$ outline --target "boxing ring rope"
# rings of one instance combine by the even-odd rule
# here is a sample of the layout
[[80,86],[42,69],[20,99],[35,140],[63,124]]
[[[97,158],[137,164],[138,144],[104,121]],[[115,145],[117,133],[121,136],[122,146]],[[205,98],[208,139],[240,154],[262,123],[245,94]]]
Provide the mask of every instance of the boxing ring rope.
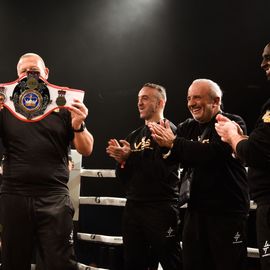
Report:
[[[96,267],[92,266],[89,266],[81,263],[77,263],[78,269],[81,270],[109,270],[111,269],[101,268]],[[36,266],[35,264],[31,264],[31,270],[36,270]]]
[[115,170],[109,169],[81,169],[80,174],[82,176],[90,177],[94,177],[103,178],[103,177],[110,178],[114,178],[116,177]]
[[96,234],[80,233],[81,232],[77,233],[77,237],[80,241],[81,240],[92,242],[96,242],[109,244],[116,245],[122,245],[123,243],[123,241],[122,236],[112,236]]
[[118,206],[122,207],[125,206],[126,202],[126,200],[125,198],[109,197],[95,197],[91,196],[89,197],[80,197],[79,200],[81,206],[81,204],[92,205],[103,205]]
[[[126,202],[126,198],[110,197],[100,197],[90,196],[88,197],[79,197],[79,204],[90,205],[98,205],[109,206],[124,207]],[[90,234],[78,232],[77,235],[79,240],[85,241],[105,243],[105,244],[120,245],[123,243],[121,236],[113,236],[94,234]],[[102,180],[102,178],[115,178],[115,170],[107,169],[81,169],[80,175],[86,177],[95,177],[100,179],[98,180]],[[259,258],[259,252],[257,248],[248,247],[247,249],[248,257],[253,258]],[[255,202],[250,200],[250,210],[256,210],[257,207]],[[186,209],[187,204],[181,207]]]
[[108,270],[110,269],[100,268],[95,267],[91,266],[88,266],[84,264],[80,263],[78,263],[78,266],[79,270]]
[[[70,194],[75,210],[74,220],[78,221],[79,217],[79,205],[98,205],[107,206],[124,207],[126,203],[126,199],[124,198],[103,196],[80,196],[80,189],[81,177],[93,177],[98,178],[102,181],[103,178],[112,178],[116,179],[115,170],[109,169],[85,169],[81,168],[81,156],[74,150],[72,150],[72,158],[74,162],[74,166],[70,174],[70,177],[68,185],[69,186]],[[122,236],[113,236],[90,233],[77,232],[77,240],[96,243],[100,243],[117,246],[122,245],[123,241]],[[247,247],[247,253],[249,258],[259,258],[259,250],[256,248]],[[78,263],[79,270],[110,270],[108,269],[95,267],[86,265],[79,262]],[[250,200],[250,210],[256,210],[257,207],[255,202]],[[31,270],[35,270],[35,265],[31,264]],[[188,206],[185,204],[180,208],[185,208]],[[158,269],[162,270],[159,265]],[[182,245],[182,241],[180,244]]]
[[[80,263],[77,263],[78,267],[79,270],[108,270],[110,269],[100,268],[95,267],[91,266],[88,266],[84,264]],[[31,270],[36,270],[36,265],[34,264],[31,265]]]

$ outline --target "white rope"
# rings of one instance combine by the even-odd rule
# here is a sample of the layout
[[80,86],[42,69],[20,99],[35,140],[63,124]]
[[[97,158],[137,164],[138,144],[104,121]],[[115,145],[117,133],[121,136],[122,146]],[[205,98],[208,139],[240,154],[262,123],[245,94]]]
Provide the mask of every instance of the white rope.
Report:
[[[89,205],[102,205],[119,206],[125,206],[126,202],[126,198],[114,197],[107,197],[109,196],[104,197],[86,196],[82,197],[80,197],[79,202],[80,200],[80,204]],[[256,210],[257,206],[257,205],[254,201],[250,201],[250,210]],[[187,208],[187,203],[180,207],[183,208]]]
[[[106,178],[106,177],[110,178],[114,178],[116,177],[115,170],[111,169],[81,169],[80,175],[83,176],[89,177]],[[124,206],[123,202],[124,198],[116,198],[116,200],[121,200],[121,205],[118,205],[119,201],[118,202],[114,202],[114,198],[112,197],[104,197],[104,203],[96,203],[94,198],[103,198],[101,197],[89,197],[89,203],[87,203],[87,199],[83,199],[84,203],[81,204],[94,204],[107,205]],[[250,210],[256,210],[257,206],[255,202],[252,199],[250,202]],[[180,207],[182,208],[187,208],[187,204],[186,204],[182,206]]]
[[[111,236],[94,234],[78,233],[77,234],[78,239],[86,241],[96,242],[100,242],[108,244],[122,245],[123,244],[123,240],[121,236]],[[259,258],[259,250],[256,248],[254,248],[248,247],[247,250],[248,257],[253,258]],[[182,242],[180,242],[180,243],[182,247]]]
[[248,255],[248,257],[253,258],[259,258],[260,257],[259,254],[259,249],[255,248],[252,248],[248,247],[247,249]]
[[[80,204],[89,205],[105,205],[116,206],[120,206],[124,207],[126,203],[126,198],[112,197],[104,197],[86,196],[88,197],[84,196],[79,198]],[[187,203],[180,207],[183,208],[187,208]]]
[[[125,206],[126,202],[126,198],[110,197],[97,197],[91,196],[89,197],[80,197],[80,204],[89,205],[102,205],[121,206]],[[78,232],[77,235],[78,239],[85,241],[96,242],[100,242],[109,244],[122,245],[123,241],[122,236],[112,236],[93,234],[82,233]],[[115,170],[107,169],[81,169],[80,174],[81,176],[92,177],[103,178],[107,177],[110,178],[116,178]],[[252,248],[248,247],[247,249],[248,257],[253,258],[259,258],[259,250],[256,248]],[[250,210],[256,210],[257,206],[255,202],[251,200],[250,203]],[[96,269],[103,270],[102,268],[89,268],[89,266],[85,266],[84,270],[92,270]],[[180,207],[183,208],[187,208],[187,204]]]
[[78,232],[77,234],[77,238],[80,240],[88,241],[93,242],[98,242],[117,245],[122,245],[123,243],[123,241],[122,236],[111,236],[95,234],[82,233]]
[[[115,170],[113,169],[81,169],[81,174],[82,176],[95,177],[113,177],[117,176],[115,174]],[[181,168],[180,171],[182,170]]]
[[[78,269],[81,270],[108,270],[110,269],[100,268],[95,267],[91,266],[88,266],[84,264],[78,262],[77,265],[78,265]],[[36,270],[36,266],[35,264],[31,264],[31,270]]]
[[[115,197],[111,197],[105,196],[107,197],[101,196],[102,197],[88,196],[83,196],[85,197],[80,197],[79,200],[80,204],[89,205],[102,205],[121,206],[125,206],[126,202],[126,198]],[[250,210],[256,210],[257,206],[257,205],[254,201],[250,201]],[[187,208],[187,203],[180,207],[183,208]]]
[[81,176],[89,177],[93,177],[104,178],[102,177],[114,178],[116,177],[115,172],[115,170],[107,169],[81,169]]
[[110,270],[106,268],[107,269],[103,268],[99,268],[91,266],[88,266],[84,264],[80,263],[76,264],[78,265],[79,270]]
[[[90,266],[88,266],[84,264],[78,262],[77,264],[79,269],[80,270],[108,270],[110,269],[101,268]],[[252,248],[248,247],[247,250],[249,259],[250,258],[259,258],[259,250],[256,248]],[[36,265],[35,264],[31,264],[31,270],[35,270],[36,269]],[[162,270],[162,268],[160,264],[159,263],[158,270]],[[180,242],[181,244],[182,247],[182,242]],[[82,233],[77,233],[80,234]],[[85,239],[80,239],[83,240]]]
[[102,205],[119,206],[125,206],[126,202],[126,200],[125,198],[109,197],[97,197],[92,196],[88,197],[80,197],[79,202],[80,200],[80,204],[95,205]]

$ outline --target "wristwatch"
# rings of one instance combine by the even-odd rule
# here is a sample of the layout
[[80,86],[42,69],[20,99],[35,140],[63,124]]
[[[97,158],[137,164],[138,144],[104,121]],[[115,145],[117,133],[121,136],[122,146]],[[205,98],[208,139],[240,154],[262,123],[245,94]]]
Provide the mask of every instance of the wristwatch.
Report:
[[83,121],[79,129],[74,129],[73,127],[73,131],[79,133],[79,132],[83,132],[85,130],[86,126],[84,122]]

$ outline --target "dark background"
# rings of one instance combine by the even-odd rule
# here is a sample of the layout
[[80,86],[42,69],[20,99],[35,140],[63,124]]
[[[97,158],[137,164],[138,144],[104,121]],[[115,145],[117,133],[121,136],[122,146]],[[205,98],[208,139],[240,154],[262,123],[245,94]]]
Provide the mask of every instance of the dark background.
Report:
[[[260,68],[262,50],[270,40],[269,18],[270,0],[222,0],[107,0],[86,0],[22,1],[0,0],[0,81],[5,83],[17,79],[16,66],[19,58],[23,53],[32,52],[41,54],[50,70],[49,83],[86,90],[85,103],[89,110],[89,115],[86,121],[87,126],[94,136],[95,140],[94,152],[91,156],[83,159],[83,166],[88,169],[114,169],[115,162],[107,156],[105,149],[110,138],[123,138],[134,129],[144,123],[139,119],[137,109],[137,93],[145,82],[161,83],[167,89],[168,99],[165,116],[177,124],[190,116],[186,106],[186,91],[192,81],[197,78],[208,78],[217,82],[224,91],[224,102],[226,111],[239,114],[246,120],[249,132],[252,129],[262,104],[269,96],[269,86],[266,81],[264,72]],[[110,230],[117,229],[111,234],[121,234],[119,219],[111,220],[112,212],[106,214],[101,226],[95,223],[104,213],[92,206],[92,210],[81,207],[79,230],[100,233],[109,233],[103,224],[110,224]],[[100,194],[109,195],[121,195],[123,191],[118,183],[112,184],[108,178],[103,182]],[[96,195],[98,190],[94,178],[82,183],[83,195]],[[101,247],[98,256],[87,248],[80,250],[80,261],[87,263],[89,254],[94,254],[95,259],[105,252]],[[252,235],[255,235],[254,226],[251,226]],[[250,242],[255,245],[255,240],[251,237]],[[122,213],[115,213],[117,218]]]
[[16,66],[19,57],[26,52],[35,52],[42,56],[50,70],[49,82],[56,84],[86,90],[85,103],[89,109],[89,115],[86,122],[88,128],[95,136],[95,145],[93,155],[83,161],[84,168],[114,168],[114,162],[106,156],[105,148],[110,137],[123,138],[131,131],[143,123],[138,117],[137,106],[137,94],[143,84],[147,82],[159,83],[166,87],[168,94],[168,102],[166,110],[166,117],[177,123],[190,116],[186,106],[186,91],[193,79],[200,78],[209,78],[219,83],[224,92],[225,110],[240,114],[246,121],[251,131],[261,105],[269,95],[264,73],[260,68],[262,48],[270,41],[269,20],[270,0],[209,1],[179,0],[110,0],[22,1],[0,0],[0,82],[14,81],[17,77]]

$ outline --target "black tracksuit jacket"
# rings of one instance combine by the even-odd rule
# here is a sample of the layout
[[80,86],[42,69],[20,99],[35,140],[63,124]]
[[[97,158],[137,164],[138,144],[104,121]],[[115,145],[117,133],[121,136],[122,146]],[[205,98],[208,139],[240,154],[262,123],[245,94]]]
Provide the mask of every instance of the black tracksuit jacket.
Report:
[[[189,208],[214,214],[247,214],[249,209],[249,193],[247,180],[246,169],[240,161],[233,153],[231,147],[226,143],[222,142],[220,137],[215,130],[215,116],[209,123],[201,124],[193,119],[188,119],[179,125],[177,129],[177,135],[170,159],[174,159],[181,162],[182,167],[186,168],[188,167],[193,169],[193,180],[191,188],[191,196],[189,204]],[[245,132],[247,130],[244,122],[240,116],[224,113],[225,116],[238,123]],[[208,130],[202,142],[198,142],[198,138],[203,132],[207,126]]]
[[265,104],[262,109],[261,115],[258,119],[257,124],[255,128],[251,133],[248,139],[242,141],[238,143],[237,148],[237,153],[241,159],[243,159],[249,167],[248,176],[252,199],[253,199],[259,204],[270,204],[270,98]]
[[[123,181],[126,189],[126,195],[128,200],[144,202],[169,201],[176,201],[178,197],[179,177],[179,163],[165,163],[162,154],[162,148],[152,139],[150,129],[145,125],[130,133],[126,139],[130,144],[132,152],[125,164],[124,168],[122,168],[118,165],[116,172],[117,176]],[[171,123],[171,128],[175,131],[177,127]]]

